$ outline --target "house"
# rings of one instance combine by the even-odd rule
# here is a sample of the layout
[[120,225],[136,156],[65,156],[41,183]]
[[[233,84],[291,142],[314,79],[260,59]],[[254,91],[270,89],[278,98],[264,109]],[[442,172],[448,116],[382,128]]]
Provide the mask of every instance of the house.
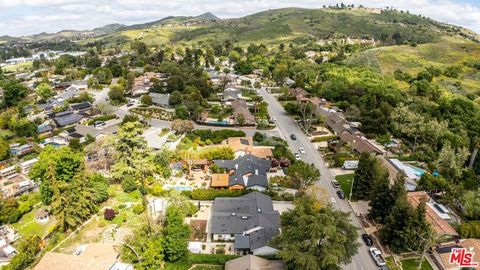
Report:
[[276,250],[267,246],[268,241],[279,234],[280,224],[280,215],[278,211],[273,210],[273,205],[271,197],[258,192],[254,192],[238,197],[216,197],[212,205],[210,221],[211,227],[210,233],[213,241],[234,241],[234,251],[239,254],[252,254],[265,253],[275,254]]
[[8,239],[3,237],[1,237],[0,240],[0,264],[2,261],[2,257],[7,261],[11,258],[17,253],[15,248],[9,244]]
[[155,198],[151,200],[150,200],[148,204],[148,208],[152,217],[157,218],[161,217],[165,215],[168,204],[168,200],[159,198]]
[[269,172],[271,167],[271,161],[259,158],[250,154],[248,154],[233,160],[215,160],[213,161],[218,167],[226,170],[229,174],[228,189],[253,189],[263,191],[268,187],[268,181],[267,172]]
[[233,109],[234,118],[236,123],[242,125],[255,125],[255,118],[250,112],[247,105],[246,101],[241,99],[239,99],[231,102],[231,106]]
[[75,138],[79,139],[82,144],[85,141],[88,136],[95,138],[102,134],[103,134],[103,132],[93,127],[84,125],[76,125],[73,127],[68,129],[61,133],[61,136],[70,140],[70,139]]
[[228,138],[221,143],[232,148],[234,152],[236,157],[242,156],[246,154],[250,154],[263,159],[271,159],[273,156],[272,148],[263,146],[254,146],[253,139],[250,135],[246,137],[232,137]]
[[71,82],[71,86],[73,86],[77,88],[77,89],[81,91],[85,91],[88,90],[88,81],[86,80],[76,80]]
[[23,145],[17,144],[11,144],[10,147],[10,154],[14,156],[21,156],[31,152],[34,150],[32,145],[30,144],[21,144]]
[[95,243],[91,243],[76,251],[75,254],[67,254],[51,252],[47,252],[39,262],[32,270],[112,270],[132,270],[134,269],[132,265],[121,263],[118,258],[119,256],[115,246],[111,244]]
[[437,203],[424,191],[417,191],[415,192],[407,192],[407,198],[408,202],[414,207],[418,207],[422,202],[426,202],[426,219],[432,226],[435,231],[438,235],[447,236],[457,237],[459,235],[454,228],[450,225],[448,221],[451,220],[450,211],[442,205]]
[[230,260],[225,263],[225,270],[280,270],[284,270],[285,266],[283,262],[279,260],[270,260],[266,259],[253,255],[249,254],[236,259]]
[[53,126],[49,124],[42,124],[37,127],[37,132],[40,134],[47,133],[53,131]]
[[163,107],[168,107],[169,105],[170,94],[151,93],[149,93],[149,95],[152,99],[152,103],[158,106]]
[[57,126],[59,127],[63,127],[71,125],[76,123],[80,121],[83,117],[82,115],[76,113],[65,111],[67,112],[63,112],[55,114],[54,120]]
[[74,113],[85,113],[91,111],[92,109],[93,108],[91,103],[89,102],[80,102],[82,103],[78,103],[69,105],[69,111],[73,112]]
[[437,266],[441,270],[454,270],[467,269],[460,266],[456,264],[450,262],[450,257],[452,253],[453,249],[458,249],[456,248],[464,249],[468,252],[473,252],[472,262],[480,263],[480,239],[464,239],[457,242],[452,242],[443,244],[433,249],[432,256]]
[[4,177],[3,178],[7,177],[16,173],[16,167],[14,166],[10,166],[5,168],[1,170],[0,171],[0,177]]
[[38,158],[35,158],[19,163],[19,165],[24,173],[28,173],[28,172],[35,163],[39,161],[39,159]]

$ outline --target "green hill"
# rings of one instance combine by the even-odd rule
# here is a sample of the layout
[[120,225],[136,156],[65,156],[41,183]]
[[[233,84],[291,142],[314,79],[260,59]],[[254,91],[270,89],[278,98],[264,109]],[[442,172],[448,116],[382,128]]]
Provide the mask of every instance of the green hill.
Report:
[[432,66],[444,70],[449,67],[454,66],[460,67],[460,73],[458,77],[454,78],[442,76],[435,79],[440,86],[451,91],[466,94],[471,94],[480,95],[480,70],[471,66],[475,64],[480,65],[480,44],[470,41],[456,38],[446,37],[442,37],[437,43],[421,44],[415,47],[407,45],[381,47],[367,50],[361,52],[348,58],[345,62],[348,64],[367,66],[383,74],[388,74],[392,75],[397,69],[415,75],[426,67]]
[[265,11],[239,18],[220,20],[212,14],[207,13],[196,17],[168,17],[158,21],[126,27],[112,34],[102,37],[106,39],[113,39],[124,36],[128,39],[142,39],[142,35],[133,35],[127,31],[140,30],[144,32],[155,32],[159,37],[158,41],[152,35],[147,39],[147,43],[178,42],[196,43],[204,41],[219,42],[229,39],[244,45],[253,42],[259,43],[274,44],[284,42],[314,40],[332,38],[345,38],[374,39],[388,45],[410,43],[427,43],[439,41],[442,36],[450,36],[478,40],[478,35],[463,28],[442,23],[420,16],[398,11],[361,8],[336,9],[332,8],[315,9],[286,8]]

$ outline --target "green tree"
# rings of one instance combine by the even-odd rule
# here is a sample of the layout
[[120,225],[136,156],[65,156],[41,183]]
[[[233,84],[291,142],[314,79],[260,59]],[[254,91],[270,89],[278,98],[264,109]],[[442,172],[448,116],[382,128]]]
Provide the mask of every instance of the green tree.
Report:
[[113,76],[111,70],[105,67],[97,67],[93,72],[93,76],[97,79],[98,83],[103,84],[110,84],[112,80]]
[[122,261],[134,264],[135,268],[141,270],[160,269],[164,269],[165,262],[164,261],[164,239],[161,233],[157,232],[153,233],[148,233],[149,229],[143,227],[134,232],[132,236],[128,237],[122,247],[121,254]]
[[41,239],[37,236],[30,236],[20,239],[19,243],[16,246],[17,253],[3,269],[6,270],[23,270],[28,268],[35,260],[37,255],[40,251],[40,245]]
[[61,182],[53,181],[52,186],[53,193],[51,207],[57,221],[57,225],[61,231],[65,232],[74,229],[81,224],[97,211],[97,209],[94,203],[96,198],[96,192],[90,182],[83,175],[83,173],[79,173],[69,182]]
[[165,257],[166,260],[172,262],[176,261],[186,255],[188,251],[188,240],[190,236],[190,229],[188,225],[184,223],[184,216],[181,210],[175,206],[171,206],[167,208],[165,226],[163,232],[165,239],[164,247]]
[[124,103],[128,101],[127,100],[125,96],[124,87],[118,84],[116,84],[110,86],[110,90],[108,93],[109,98],[111,103],[114,105],[119,105]]
[[83,159],[81,155],[72,151],[69,147],[64,147],[57,149],[50,146],[46,146],[39,156],[39,162],[35,163],[29,173],[30,178],[40,184],[40,190],[42,201],[43,203],[49,205],[52,201],[53,191],[55,183],[71,182],[77,174],[79,174],[83,169]]
[[141,101],[141,104],[149,106],[153,104],[152,101],[152,97],[149,95],[143,95],[141,98],[140,103]]
[[299,190],[300,192],[304,192],[310,186],[320,179],[320,172],[313,164],[309,164],[303,161],[299,160],[291,165],[288,169],[288,176],[292,178],[292,181]]
[[427,222],[425,216],[425,202],[423,202],[416,208],[412,207],[405,197],[407,196],[403,196],[397,200],[389,215],[385,220],[385,225],[380,233],[382,239],[393,252],[402,252],[419,251],[423,248],[420,239],[426,239],[430,233],[431,227]]
[[451,145],[449,141],[447,141],[441,150],[437,159],[436,164],[440,171],[445,177],[455,179],[459,179],[465,167],[465,163],[469,155],[469,152],[467,148],[462,148],[454,149]]
[[273,244],[281,250],[278,256],[284,260],[289,269],[317,270],[320,269],[341,269],[341,264],[348,264],[357,252],[359,244],[356,240],[358,236],[357,230],[350,222],[350,218],[348,214],[334,209],[329,205],[325,207],[319,207],[317,202],[309,196],[304,196],[295,201],[295,208],[282,214],[281,219],[282,233],[273,240]]
[[480,189],[476,189],[478,190],[469,190],[465,192],[462,196],[461,200],[464,211],[467,217],[472,220],[479,220],[480,218]]
[[364,200],[368,200],[372,191],[373,183],[378,175],[382,173],[380,164],[378,162],[373,156],[366,152],[361,155],[358,168],[356,171],[354,178],[352,190],[352,196],[357,199]]
[[22,99],[26,97],[29,91],[28,88],[16,80],[7,80],[5,81],[0,81],[0,86],[3,90],[3,104],[8,107],[14,106],[18,104]]
[[2,138],[0,138],[0,160],[4,160],[8,158],[10,155],[10,145],[7,141]]
[[405,185],[404,176],[401,174],[399,174],[393,186],[390,186],[390,181],[388,176],[388,172],[384,169],[383,173],[379,174],[374,181],[369,206],[370,206],[370,210],[369,214],[372,219],[380,223],[384,223],[386,218],[390,213],[396,201],[400,198],[405,195]]
[[51,86],[47,83],[40,83],[36,88],[35,90],[37,94],[42,100],[46,100],[47,99],[53,95],[53,91]]

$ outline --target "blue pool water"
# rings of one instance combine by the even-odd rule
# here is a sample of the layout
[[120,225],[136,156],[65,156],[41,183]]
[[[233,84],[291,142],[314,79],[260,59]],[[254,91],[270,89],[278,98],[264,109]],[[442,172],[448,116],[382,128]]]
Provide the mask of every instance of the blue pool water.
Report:
[[228,121],[210,121],[206,123],[213,125],[225,126],[229,124]]
[[412,166],[408,166],[411,167],[413,171],[414,171],[417,176],[422,176],[425,172],[425,171],[419,168]]
[[193,189],[193,187],[185,185],[173,185],[167,184],[163,186],[163,189],[167,190],[171,190],[172,188],[178,191],[192,191]]

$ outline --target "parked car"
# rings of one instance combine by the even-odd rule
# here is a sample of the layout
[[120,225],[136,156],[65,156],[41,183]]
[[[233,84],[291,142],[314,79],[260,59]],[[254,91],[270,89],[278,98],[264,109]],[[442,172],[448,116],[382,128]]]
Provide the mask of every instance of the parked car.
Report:
[[129,107],[133,106],[134,104],[129,102],[129,104],[128,102],[126,106]]
[[295,158],[298,160],[302,159],[300,158],[300,154],[298,153],[294,153]]
[[337,190],[337,194],[340,199],[345,199],[345,195],[343,191],[339,190],[338,192]]
[[96,128],[105,126],[105,122],[103,121],[95,121],[94,126]]
[[391,270],[385,265],[383,266],[382,267],[381,265],[380,270]]
[[339,188],[340,186],[339,182],[337,180],[333,180],[331,181],[332,185],[336,188]]
[[373,247],[369,249],[369,251],[371,256],[375,262],[377,266],[381,267],[386,265],[386,263],[382,255],[382,254],[377,248]]
[[299,151],[301,154],[305,154],[306,152],[304,148],[305,147],[299,147]]
[[296,140],[296,135],[295,134],[291,134],[290,137],[292,140]]
[[369,246],[373,246],[373,239],[367,234],[362,234],[362,238],[366,245]]

